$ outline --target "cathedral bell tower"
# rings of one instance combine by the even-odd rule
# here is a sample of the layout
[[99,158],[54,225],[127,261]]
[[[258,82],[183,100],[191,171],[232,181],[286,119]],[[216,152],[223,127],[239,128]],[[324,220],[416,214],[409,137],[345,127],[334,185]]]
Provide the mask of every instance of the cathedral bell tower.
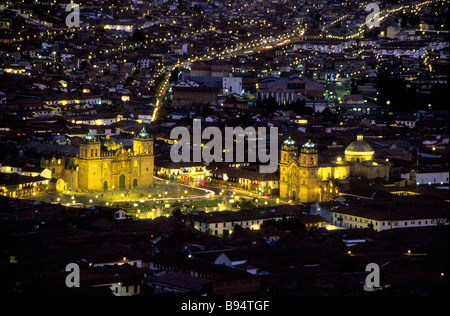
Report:
[[284,141],[283,145],[281,147],[281,157],[280,164],[287,164],[291,159],[295,159],[297,156],[298,148],[295,143],[295,141],[291,139],[291,137],[288,138],[288,139]]
[[101,187],[102,170],[101,167],[101,144],[100,140],[93,136],[90,130],[87,135],[80,141],[79,149],[78,162],[79,169],[78,176],[78,186],[90,190],[99,190]]
[[309,140],[302,146],[299,159],[299,195],[298,197],[300,202],[305,202],[318,201],[320,197],[320,181],[318,161],[318,152],[317,148],[314,143]]
[[153,137],[146,130],[144,126],[138,135],[136,135],[133,140],[133,159],[134,163],[133,168],[133,186],[153,186],[154,158],[154,153],[153,149],[154,143]]
[[292,171],[295,170],[298,163],[297,159],[298,155],[298,148],[294,140],[290,137],[286,140],[285,140],[281,147],[280,153],[281,155],[279,165],[280,169],[280,197],[289,200],[295,200],[296,173]]
[[81,139],[79,147],[79,157],[85,159],[98,159],[100,156],[101,143],[96,137],[92,135],[91,129],[85,137]]
[[311,168],[312,167],[317,167],[318,165],[318,152],[316,147],[314,143],[311,142],[311,140],[307,140],[309,141],[303,145],[301,150],[300,157],[300,165],[303,167]]
[[136,135],[133,141],[133,150],[134,154],[139,155],[153,155],[153,138],[148,133],[145,128],[144,126],[141,131],[138,135]]

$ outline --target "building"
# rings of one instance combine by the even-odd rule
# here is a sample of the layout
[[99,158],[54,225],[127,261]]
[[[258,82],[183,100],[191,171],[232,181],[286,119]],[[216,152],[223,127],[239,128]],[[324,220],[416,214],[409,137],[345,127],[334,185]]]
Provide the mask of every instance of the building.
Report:
[[243,91],[242,84],[242,77],[233,77],[231,73],[228,77],[223,77],[222,86],[223,90],[223,94],[226,95],[234,93],[240,95],[242,94],[242,89]]
[[205,164],[202,162],[185,162],[175,163],[168,161],[158,161],[155,165],[155,174],[159,177],[165,179],[178,181],[185,182],[192,182],[205,181],[207,172]]
[[284,78],[270,77],[266,77],[259,80],[257,98],[263,100],[272,97],[281,105],[298,100],[324,100],[325,96],[325,89],[323,85],[307,78],[296,75],[292,75]]
[[221,64],[208,65],[206,64],[193,64],[191,67],[190,77],[225,77],[229,75],[231,73],[232,69],[231,65]]
[[27,176],[14,173],[0,173],[0,196],[6,196],[14,198],[25,196],[29,196],[44,193],[49,189],[49,184],[50,180],[41,176]]
[[75,157],[64,157],[61,159],[41,159],[41,166],[45,166],[52,171],[52,178],[56,179],[56,190],[61,191],[73,189],[101,191],[99,190],[129,189],[135,187],[148,187],[153,186],[154,154],[153,153],[153,137],[143,128],[139,134],[134,137],[132,149],[125,149],[122,144],[117,144],[107,136],[103,141],[96,137],[90,132],[81,140],[79,148],[79,154]]
[[213,185],[225,188],[240,190],[264,196],[277,196],[279,192],[279,177],[278,173],[260,173],[256,170],[249,168],[237,168],[222,166],[218,167],[213,165],[209,170],[207,178],[208,182]]
[[344,206],[332,211],[332,223],[336,226],[346,228],[371,228],[376,231],[380,231],[397,228],[418,227],[448,225],[449,211],[445,203],[435,201],[431,204],[428,200],[409,199],[404,196],[397,198],[397,202],[389,203],[382,202],[378,203],[367,203],[355,205]]
[[48,106],[64,106],[80,104],[84,104],[97,105],[102,104],[101,96],[88,93],[82,93],[84,94],[71,92],[69,93],[63,93],[50,96],[44,98],[44,104]]
[[280,197],[289,200],[301,202],[325,202],[330,201],[337,197],[339,194],[336,182],[353,176],[368,179],[373,179],[378,178],[389,179],[390,165],[387,163],[379,163],[374,161],[374,156],[375,152],[368,142],[363,140],[363,135],[358,135],[357,140],[353,142],[345,149],[344,158],[339,156],[329,162],[319,164],[319,159],[317,146],[313,143],[309,141],[303,145],[299,153],[295,141],[290,138],[285,141],[281,147],[280,168]]
[[215,87],[185,87],[175,86],[172,88],[173,96],[172,105],[175,107],[182,107],[196,105],[209,105],[213,106],[218,104],[218,94],[220,89]]
[[239,211],[224,211],[205,213],[201,213],[193,216],[193,223],[195,229],[206,234],[222,237],[226,237],[233,233],[234,226],[239,226],[244,229],[255,230],[259,230],[264,221],[271,220],[279,221],[288,218],[296,218],[308,229],[319,228],[325,226],[326,220],[320,216],[307,214],[303,214],[303,211],[300,206],[285,205],[273,207],[269,209],[265,208],[248,209]]

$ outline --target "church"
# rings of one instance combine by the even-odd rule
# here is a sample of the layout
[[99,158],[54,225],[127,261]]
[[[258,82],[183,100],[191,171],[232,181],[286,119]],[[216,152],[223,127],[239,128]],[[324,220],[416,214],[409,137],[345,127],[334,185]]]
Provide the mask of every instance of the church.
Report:
[[343,156],[337,156],[329,162],[319,164],[319,155],[317,146],[313,143],[310,140],[301,146],[300,151],[294,140],[290,138],[284,141],[281,147],[281,155],[279,164],[280,168],[280,197],[284,199],[291,200],[295,202],[324,202],[331,201],[339,195],[338,186],[339,182],[350,177],[358,177],[366,179],[389,178],[390,166],[388,163],[379,163],[374,161],[374,156],[375,152],[369,143],[364,140],[362,135],[358,135],[356,140],[354,141],[346,148]]
[[52,171],[52,178],[56,179],[56,191],[79,190],[99,191],[106,190],[121,190],[130,189],[136,187],[149,187],[153,186],[154,159],[153,147],[154,139],[144,128],[133,139],[133,147],[126,150],[122,144],[117,144],[107,136],[102,140],[92,135],[91,131],[84,137],[80,140],[79,151],[77,157],[66,157],[46,159],[41,159],[41,165]]

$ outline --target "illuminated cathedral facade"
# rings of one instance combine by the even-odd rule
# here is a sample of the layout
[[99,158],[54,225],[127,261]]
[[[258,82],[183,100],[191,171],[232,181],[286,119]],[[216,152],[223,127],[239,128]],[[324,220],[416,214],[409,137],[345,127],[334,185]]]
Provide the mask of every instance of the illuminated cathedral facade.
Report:
[[387,163],[379,163],[374,161],[374,156],[375,152],[368,142],[363,140],[363,135],[358,135],[356,140],[349,145],[345,150],[344,157],[338,156],[330,162],[319,164],[319,153],[316,145],[310,141],[307,142],[299,149],[294,140],[290,138],[283,143],[281,149],[281,155],[279,164],[280,168],[280,197],[284,199],[296,202],[325,202],[334,200],[339,195],[338,186],[339,182],[352,176],[368,179],[382,178],[389,179],[390,165]]
[[99,191],[108,190],[121,190],[130,189],[136,187],[153,187],[154,156],[153,149],[153,137],[143,128],[141,132],[133,138],[133,148],[125,149],[122,144],[117,144],[107,136],[102,140],[94,136],[89,132],[80,142],[78,155],[75,157],[62,157],[58,159],[54,158],[41,160],[41,166],[44,166],[52,171],[52,178],[56,179],[56,191],[77,190]]

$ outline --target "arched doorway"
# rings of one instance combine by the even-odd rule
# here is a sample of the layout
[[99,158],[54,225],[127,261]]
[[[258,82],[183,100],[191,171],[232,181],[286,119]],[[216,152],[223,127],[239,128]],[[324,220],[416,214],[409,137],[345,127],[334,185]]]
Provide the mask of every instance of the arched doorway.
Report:
[[137,179],[133,179],[133,187],[137,187],[138,183],[137,185]]
[[121,174],[123,175],[120,175],[119,180],[119,189],[125,189],[125,175]]
[[66,184],[63,179],[58,179],[56,183],[56,189],[58,192],[62,192],[65,191],[66,187]]
[[109,189],[108,188],[108,182],[106,181],[104,181],[103,188],[105,190]]

